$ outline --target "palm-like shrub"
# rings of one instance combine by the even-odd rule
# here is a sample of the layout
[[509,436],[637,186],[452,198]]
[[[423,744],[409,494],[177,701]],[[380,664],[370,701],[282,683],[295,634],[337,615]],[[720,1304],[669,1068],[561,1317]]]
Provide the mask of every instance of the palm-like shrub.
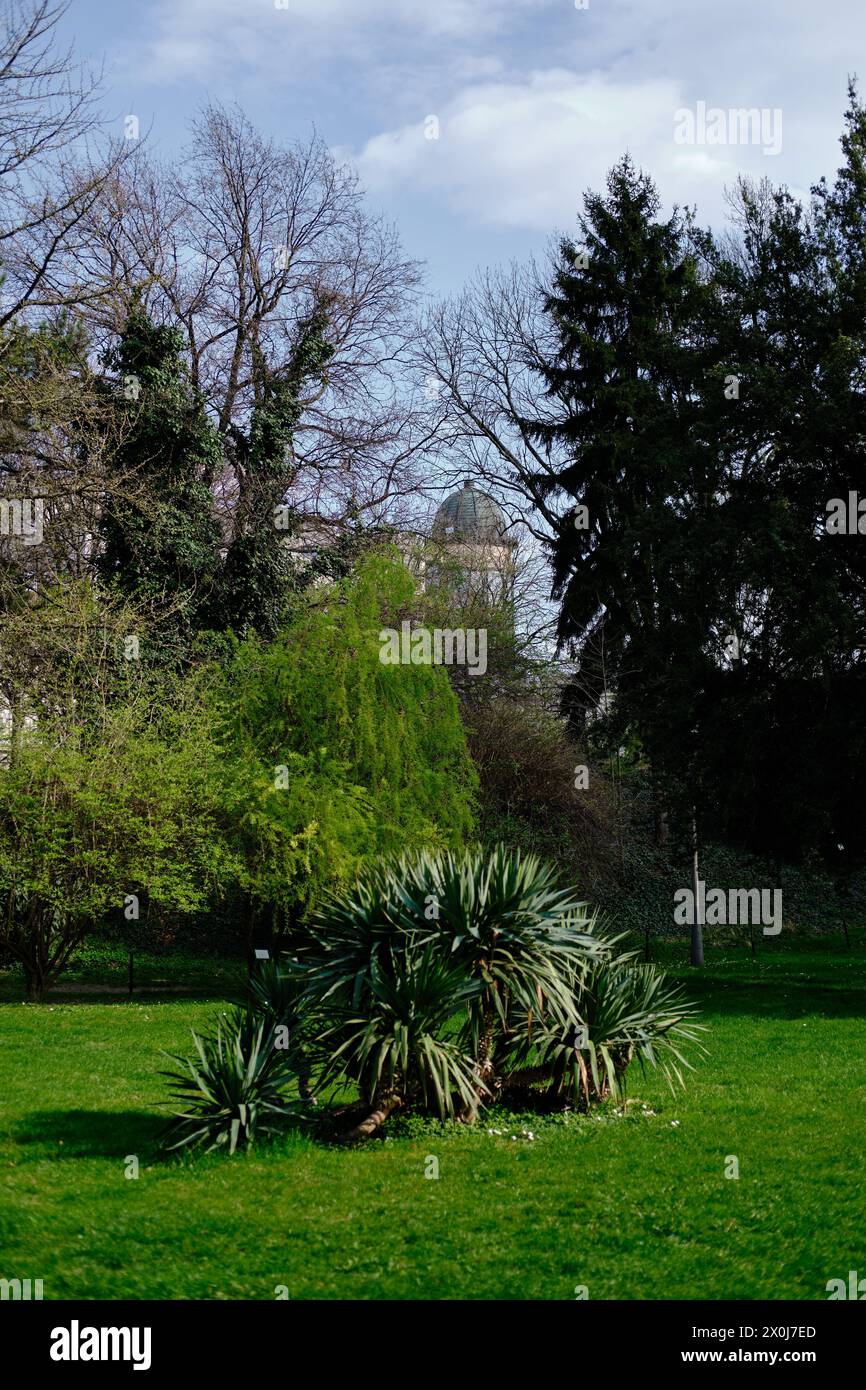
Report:
[[268,961],[259,963],[251,974],[248,987],[248,1002],[250,1010],[272,1030],[276,1046],[285,1053],[285,1063],[297,1074],[300,1095],[302,1099],[313,1100],[308,1053],[311,1041],[309,1030],[305,1025],[308,1000],[304,973],[295,960],[285,958],[280,962]]
[[476,997],[480,985],[468,978],[461,964],[445,960],[432,944],[409,939],[375,954],[362,1009],[339,1008],[336,1020],[320,1041],[330,1054],[323,1079],[349,1079],[357,1085],[371,1113],[349,1137],[357,1139],[375,1131],[397,1106],[416,1103],[444,1118],[476,1105],[479,1083],[473,1058],[463,1051],[453,1021]]
[[[426,854],[384,863],[341,898],[329,901],[295,942],[292,959],[256,972],[249,991],[255,1014],[197,1045],[199,1059],[173,1080],[187,1107],[174,1119],[178,1145],[203,1142],[235,1148],[284,1114],[289,1073],[295,1069],[304,1095],[308,1066],[315,1065],[319,1085],[355,1085],[367,1112],[347,1138],[369,1137],[400,1107],[417,1107],[440,1117],[470,1119],[489,1098],[543,1081],[549,1105],[570,1102],[581,1108],[620,1093],[631,1060],[662,1068],[672,1084],[689,1065],[681,1045],[699,1043],[694,1006],[658,971],[618,952],[618,938],[603,937],[585,903],[536,858],[498,848],[488,859],[478,852]],[[292,1042],[280,1055],[273,1046],[275,1030],[284,1026]]]
[[575,1006],[582,1022],[576,1027],[560,1025],[550,1016],[519,1032],[509,1058],[514,1067],[534,1061],[536,1065],[519,1074],[525,1079],[548,1078],[550,1098],[565,1096],[582,1109],[609,1096],[615,1099],[623,1093],[626,1071],[632,1060],[661,1070],[673,1089],[675,1080],[684,1086],[683,1070],[692,1067],[681,1046],[690,1044],[703,1052],[700,1038],[703,1026],[696,1022],[697,1007],[685,998],[681,987],[671,983],[654,965],[635,964],[629,955],[598,961],[574,980]]
[[250,1146],[258,1135],[276,1133],[291,1110],[286,1091],[293,1076],[284,1051],[274,1046],[273,1027],[264,1019],[258,1019],[247,1011],[238,1009],[220,1020],[213,1034],[202,1036],[192,1033],[196,1052],[194,1058],[170,1057],[181,1069],[162,1073],[169,1077],[174,1098],[181,1108],[175,1111],[164,1136],[164,1145],[169,1151],[205,1145],[207,1151],[223,1147],[233,1154],[237,1148]]
[[302,1019],[304,998],[304,976],[294,961],[284,960],[279,963],[269,960],[258,963],[250,976],[248,992],[251,1007],[255,1013],[275,1026],[282,1025],[290,1029],[298,1028]]
[[[415,1098],[444,1116],[456,1105],[469,1118],[484,1098],[500,1088],[496,1053],[512,1032],[514,1017],[536,1015],[564,1029],[578,1025],[574,985],[593,961],[609,954],[610,944],[596,934],[591,913],[577,894],[557,882],[554,871],[536,858],[498,847],[488,858],[479,852],[422,854],[384,863],[344,897],[330,902],[315,918],[296,955],[305,972],[311,1010],[325,1018],[337,1012],[342,1022],[320,1040],[345,1046],[344,1028],[353,1028],[351,1048],[358,1084],[365,1089],[361,1050],[390,1059],[418,1040],[411,1077],[404,1064],[394,1066],[386,1086],[375,1095],[366,1087],[375,1115],[383,1111],[382,1095],[387,1091],[391,1108]],[[409,1013],[413,992],[425,1005],[416,1016]]]
[[560,887],[552,869],[533,856],[498,848],[488,858],[479,852],[423,854],[385,864],[341,901],[331,903],[315,921],[306,950],[311,986],[320,999],[351,1003],[356,1010],[369,995],[374,971],[382,955],[420,940],[477,985],[466,1005],[465,1048],[476,1058],[481,1089],[494,1081],[493,1045],[497,1029],[508,1029],[509,1010],[516,1006],[551,1014],[563,1026],[576,1021],[571,978],[609,948],[593,931],[593,921],[587,906],[571,889]]

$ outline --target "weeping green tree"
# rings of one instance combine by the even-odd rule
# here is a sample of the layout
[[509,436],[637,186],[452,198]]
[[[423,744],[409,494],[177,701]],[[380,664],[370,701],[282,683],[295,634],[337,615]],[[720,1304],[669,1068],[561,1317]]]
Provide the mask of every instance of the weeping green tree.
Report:
[[229,786],[226,817],[236,832],[244,864],[243,885],[266,932],[280,936],[311,909],[325,892],[346,887],[380,855],[427,847],[456,848],[472,833],[477,782],[454,696],[443,668],[430,665],[389,665],[380,660],[382,624],[392,625],[413,604],[414,584],[405,567],[394,557],[372,554],[344,581],[299,596],[291,620],[269,641],[253,635],[240,644],[226,670],[222,700]]

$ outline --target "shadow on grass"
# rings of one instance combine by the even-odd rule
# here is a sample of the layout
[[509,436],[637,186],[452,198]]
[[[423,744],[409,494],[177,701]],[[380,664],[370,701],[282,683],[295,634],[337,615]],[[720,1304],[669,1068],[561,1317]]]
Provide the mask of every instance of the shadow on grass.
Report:
[[[158,1114],[139,1111],[93,1111],[79,1110],[34,1111],[27,1115],[15,1133],[15,1143],[42,1151],[38,1155],[54,1159],[111,1158],[123,1160],[131,1154],[146,1160],[171,1163],[184,1153],[192,1155],[204,1150],[191,1148],[170,1153],[161,1145],[172,1113]],[[324,1107],[305,1113],[288,1111],[278,1133],[260,1137],[257,1147],[274,1144],[294,1133],[328,1144],[342,1131],[341,1121],[349,1111],[344,1107]],[[368,1107],[358,1106],[359,1116]]]
[[866,1018],[866,985],[857,986],[781,978],[741,981],[701,974],[698,969],[687,973],[679,972],[677,977],[684,984],[687,995],[709,1013],[797,1019],[815,1015],[836,1018]]
[[112,1157],[123,1158],[131,1154],[150,1156],[158,1151],[158,1138],[166,1123],[166,1118],[149,1112],[135,1111],[54,1110],[30,1112],[14,1136],[17,1144],[38,1146],[55,1158]]

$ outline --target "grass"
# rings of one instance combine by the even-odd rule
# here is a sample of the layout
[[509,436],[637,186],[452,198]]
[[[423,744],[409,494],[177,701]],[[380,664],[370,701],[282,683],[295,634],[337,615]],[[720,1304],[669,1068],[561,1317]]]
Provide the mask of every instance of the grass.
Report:
[[[591,1119],[490,1115],[476,1131],[408,1121],[393,1127],[391,1138],[352,1152],[325,1146],[298,1132],[249,1156],[163,1161],[154,1156],[165,1091],[160,1050],[188,1051],[190,1033],[225,1006],[212,998],[0,1006],[0,1277],[43,1278],[46,1297],[272,1299],[283,1285],[291,1298],[572,1299],[581,1284],[593,1299],[824,1299],[827,1280],[866,1267],[861,1150],[866,1104],[866,951],[859,941],[850,952],[837,940],[763,944],[754,960],[742,947],[710,948],[704,973],[675,966],[704,1007],[710,1053],[675,1098],[658,1077],[634,1075],[628,1115],[610,1108]],[[724,1177],[728,1155],[739,1160],[739,1180]],[[137,1181],[124,1177],[131,1154],[141,1162]],[[666,948],[670,965],[683,959],[679,946]]]

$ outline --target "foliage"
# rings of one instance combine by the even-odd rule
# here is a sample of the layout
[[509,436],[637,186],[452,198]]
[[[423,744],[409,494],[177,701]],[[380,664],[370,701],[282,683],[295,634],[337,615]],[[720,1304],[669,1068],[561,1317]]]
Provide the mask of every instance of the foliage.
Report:
[[[659,973],[648,974],[613,952],[616,942],[599,934],[585,904],[538,859],[498,847],[489,857],[477,851],[406,856],[380,863],[343,896],[336,896],[316,913],[300,937],[289,970],[304,990],[299,1006],[319,1064],[321,1087],[339,1081],[356,1085],[369,1114],[348,1136],[357,1140],[377,1131],[396,1108],[426,1108],[439,1115],[473,1119],[479,1105],[526,1079],[521,1072],[533,1057],[546,1069],[551,1099],[566,1095],[566,1074],[580,1078],[584,1103],[618,1093],[618,1080],[634,1055],[655,1064],[656,1049],[682,1060],[675,1041],[693,1039],[684,1021],[693,1011],[666,988]],[[585,1047],[574,1040],[590,1015],[593,1029]],[[599,1078],[597,1055],[608,1079]]]
[[[545,484],[545,492],[562,491],[569,506],[554,541],[554,583],[561,601],[559,636],[581,648],[580,678],[569,705],[574,714],[592,712],[610,687],[617,689],[624,727],[629,721],[625,703],[633,690],[641,712],[662,682],[674,715],[709,657],[703,651],[718,596],[708,558],[717,555],[715,533],[721,462],[705,445],[701,410],[714,357],[705,326],[713,297],[700,271],[700,254],[706,243],[690,220],[678,213],[659,221],[659,197],[650,179],[625,156],[608,176],[606,194],[587,193],[580,223],[580,245],[563,241],[545,306],[558,342],[542,373],[547,391],[565,403],[561,414],[535,423],[534,434],[547,446],[563,449],[562,465]],[[643,727],[653,755],[663,730],[645,719]]]
[[85,934],[108,913],[121,911],[126,903],[152,903],[182,914],[202,909],[214,891],[235,879],[239,868],[222,830],[223,810],[221,756],[214,713],[199,682],[142,676],[130,662],[122,680],[110,673],[117,656],[103,649],[103,660],[88,661],[90,617],[73,603],[60,610],[75,621],[84,677],[65,680],[61,662],[53,671],[46,659],[40,669],[48,679],[37,706],[32,700],[19,708],[5,765],[0,765],[0,942],[24,967],[29,997],[40,997],[49,981],[64,968]]
[[277,524],[277,513],[297,475],[292,436],[303,412],[302,391],[311,383],[320,384],[335,350],[327,340],[328,310],[322,305],[303,321],[291,357],[278,374],[267,369],[261,349],[253,353],[261,383],[257,399],[252,409],[248,434],[235,425],[230,434],[239,486],[233,521],[234,534],[228,550],[212,614],[213,626],[243,633],[248,629],[272,636],[279,626],[289,593],[299,583],[293,560],[285,545],[291,527]]
[[39,994],[101,918],[119,915],[131,894],[148,915],[201,913],[222,893],[243,912],[251,901],[269,930],[283,931],[329,890],[350,880],[381,853],[408,847],[460,845],[472,826],[475,779],[453,693],[441,669],[385,666],[379,660],[378,632],[384,615],[411,598],[411,581],[401,566],[373,557],[354,575],[326,592],[298,598],[292,624],[270,643],[256,637],[232,643],[221,670],[207,663],[184,670],[127,657],[130,629],[143,656],[159,637],[130,603],[112,603],[85,584],[42,591],[39,603],[11,614],[0,638],[13,712],[7,766],[0,766],[0,887],[6,910],[0,941],[25,965],[30,993]]
[[[816,853],[832,872],[852,872],[866,857],[866,817],[854,770],[862,761],[864,563],[861,548],[832,534],[827,525],[830,501],[858,488],[866,407],[863,250],[866,113],[852,85],[842,145],[844,161],[833,185],[818,184],[808,209],[785,190],[742,182],[734,200],[736,236],[719,243],[678,212],[662,221],[653,182],[626,158],[610,172],[606,194],[587,194],[578,245],[564,240],[543,304],[555,342],[539,369],[552,409],[523,425],[556,458],[544,491],[565,504],[553,545],[560,636],[580,657],[567,708],[580,728],[596,718],[603,699],[614,748],[631,730],[639,735],[662,799],[684,835],[696,810],[701,840],[723,839],[757,852],[803,861]],[[832,741],[847,749],[844,760],[825,756]]]
[[575,982],[575,1001],[582,1024],[563,1028],[552,1019],[542,1017],[534,1030],[526,1028],[509,1062],[536,1066],[550,1074],[552,1095],[564,1095],[581,1110],[608,1097],[620,1100],[624,1092],[627,1070],[634,1058],[643,1066],[659,1067],[672,1089],[674,1078],[684,1087],[682,1068],[692,1068],[682,1050],[682,1044],[700,1045],[701,1026],[693,1022],[697,1007],[684,998],[682,987],[671,983],[655,966],[635,964],[628,953],[612,961],[593,962]]
[[371,957],[364,991],[342,1008],[332,994],[326,1013],[337,1018],[322,1035],[319,1043],[328,1053],[323,1083],[337,1077],[355,1082],[367,1106],[414,1103],[445,1117],[476,1106],[478,1081],[472,1060],[459,1041],[449,1036],[450,1026],[477,997],[481,983],[468,979],[462,964],[448,961],[432,942],[425,944],[411,938],[407,941],[388,942]]
[[112,461],[112,475],[102,514],[97,570],[103,580],[145,609],[160,610],[162,659],[182,657],[195,630],[203,626],[218,578],[221,535],[210,490],[220,471],[222,456],[219,435],[207,416],[203,400],[192,385],[183,356],[184,336],[179,328],[154,325],[136,300],[129,312],[118,344],[105,359],[119,380],[105,386],[125,427],[124,442]]
[[289,1112],[285,1091],[290,1078],[284,1055],[274,1044],[273,1030],[265,1019],[257,1020],[244,1010],[236,1010],[219,1021],[214,1033],[201,1037],[193,1031],[196,1059],[173,1058],[182,1070],[162,1073],[170,1078],[174,1098],[183,1108],[175,1113],[166,1131],[165,1144],[169,1151],[206,1145],[206,1151],[225,1147],[229,1153],[252,1146],[258,1136],[276,1133]]
[[620,880],[617,852],[619,818],[612,785],[601,766],[577,743],[565,720],[543,705],[532,690],[525,687],[506,698],[497,695],[476,706],[464,706],[463,713],[470,750],[478,770],[481,787],[480,830],[486,844],[504,840],[514,848],[528,849],[559,862],[566,873],[579,873],[589,893],[594,896],[601,885]]
[[328,889],[347,884],[379,855],[426,846],[458,846],[472,829],[476,781],[454,697],[443,670],[427,666],[388,666],[379,661],[379,628],[412,600],[412,581],[401,564],[373,555],[351,577],[324,591],[313,591],[297,602],[292,620],[270,644],[254,637],[240,644],[227,672],[223,695],[228,745],[228,818],[237,828],[245,864],[242,886],[277,930],[309,909]]

